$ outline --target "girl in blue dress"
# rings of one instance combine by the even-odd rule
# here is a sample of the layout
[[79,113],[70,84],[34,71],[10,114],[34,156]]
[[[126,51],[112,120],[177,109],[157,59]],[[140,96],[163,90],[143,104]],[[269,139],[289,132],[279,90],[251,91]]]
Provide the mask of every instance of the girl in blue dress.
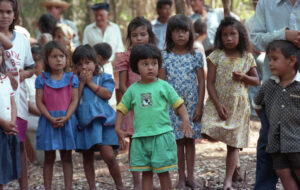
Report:
[[65,187],[65,189],[71,189],[72,183],[72,176],[73,172],[72,163],[72,150],[76,149],[75,136],[77,120],[74,113],[76,109],[78,101],[78,80],[77,76],[70,72],[70,73],[64,71],[67,64],[67,52],[63,45],[59,42],[51,41],[44,46],[44,56],[45,72],[38,76],[35,83],[36,89],[36,103],[41,113],[38,125],[37,134],[37,150],[45,150],[45,156],[43,173],[45,189],[51,189],[51,185],[53,173],[53,166],[55,159],[55,150],[59,150],[63,167]]
[[[203,67],[203,57],[199,50],[193,50],[193,32],[191,20],[187,17],[183,15],[175,15],[169,19],[167,28],[166,41],[166,50],[162,52],[163,62],[162,68],[160,72],[160,77],[170,83],[179,95],[184,100],[189,116],[190,125],[194,131],[194,135],[190,138],[183,136],[181,131],[179,130],[181,122],[180,118],[176,114],[171,108],[170,111],[170,117],[174,130],[177,144],[178,156],[179,179],[176,188],[184,188],[186,185],[192,188],[199,188],[200,184],[198,184],[194,178],[195,150],[195,139],[200,138],[200,124],[205,91],[205,83]],[[185,157],[187,160],[187,178],[185,175]]]
[[124,189],[123,186],[119,166],[113,151],[113,147],[118,147],[118,138],[115,131],[115,112],[112,107],[108,104],[108,100],[111,98],[115,84],[110,74],[103,73],[103,71],[97,61],[97,55],[94,49],[89,45],[84,45],[76,48],[73,54],[72,59],[77,69],[80,81],[79,86],[79,104],[76,113],[78,120],[76,143],[77,149],[81,151],[83,156],[83,164],[85,173],[90,189],[96,189],[95,182],[94,157],[94,151],[99,150],[102,157],[106,164],[108,165],[109,171],[116,185],[116,189]]

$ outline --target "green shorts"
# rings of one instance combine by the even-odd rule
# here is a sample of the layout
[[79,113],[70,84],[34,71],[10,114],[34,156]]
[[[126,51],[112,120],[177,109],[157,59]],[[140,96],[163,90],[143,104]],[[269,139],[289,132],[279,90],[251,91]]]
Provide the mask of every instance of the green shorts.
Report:
[[154,136],[144,137],[133,138],[131,145],[130,154],[130,171],[151,171],[155,173],[160,173],[165,172],[170,170],[174,170],[178,168],[177,153],[177,147],[173,131]]

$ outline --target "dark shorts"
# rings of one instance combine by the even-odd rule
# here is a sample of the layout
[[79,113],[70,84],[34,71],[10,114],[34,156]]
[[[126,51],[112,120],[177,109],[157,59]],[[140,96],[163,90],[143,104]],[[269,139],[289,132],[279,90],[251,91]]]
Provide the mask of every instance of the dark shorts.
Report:
[[273,168],[276,170],[288,168],[295,169],[300,169],[300,153],[274,153],[270,154],[272,158],[273,162]]

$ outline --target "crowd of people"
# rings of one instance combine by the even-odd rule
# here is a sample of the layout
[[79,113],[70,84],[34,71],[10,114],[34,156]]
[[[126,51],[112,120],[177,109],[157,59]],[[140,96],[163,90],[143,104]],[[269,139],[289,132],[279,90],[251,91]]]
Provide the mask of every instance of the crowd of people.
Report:
[[[81,44],[76,26],[73,22],[62,17],[62,11],[69,8],[69,3],[61,0],[47,0],[40,4],[48,11],[38,19],[38,34],[36,39],[32,41],[24,28],[17,26],[19,18],[18,0],[0,0],[0,171],[0,190],[12,180],[19,179],[20,189],[28,190],[27,158],[25,145],[27,128],[36,128],[35,149],[44,151],[43,172],[44,186],[46,190],[51,190],[54,163],[59,150],[64,176],[64,189],[71,189],[73,174],[72,150],[82,154],[84,172],[90,189],[96,189],[94,160],[95,152],[99,152],[107,166],[117,189],[124,190],[119,164],[116,159],[115,150],[125,150],[129,138],[129,149],[128,156],[134,189],[152,190],[157,187],[153,185],[153,174],[157,174],[161,189],[165,190],[190,188],[195,189],[203,189],[203,184],[196,180],[194,173],[196,154],[196,139],[206,139],[213,142],[220,141],[227,145],[226,170],[223,186],[223,190],[234,190],[233,182],[241,179],[239,175],[239,151],[248,146],[251,115],[259,117],[262,125],[257,145],[256,176],[254,190],[275,190],[279,177],[284,188],[288,190],[296,190],[300,188],[300,121],[297,114],[300,110],[300,0],[252,0],[256,13],[242,24],[237,16],[222,9],[213,9],[205,5],[203,0],[189,0],[193,12],[190,16],[179,14],[171,16],[172,0],[157,0],[156,9],[158,17],[152,21],[140,16],[133,18],[128,25],[127,29],[125,50],[119,25],[109,21],[110,7],[108,3],[96,3],[91,8],[94,12],[95,22],[85,27]],[[178,179],[176,184],[172,185],[169,171],[178,169]]]

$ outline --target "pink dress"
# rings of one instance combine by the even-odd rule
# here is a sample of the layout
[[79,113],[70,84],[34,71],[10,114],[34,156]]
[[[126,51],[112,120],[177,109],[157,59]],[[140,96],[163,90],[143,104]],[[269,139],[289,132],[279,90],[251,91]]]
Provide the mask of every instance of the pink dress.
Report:
[[[140,80],[140,76],[132,71],[130,67],[129,60],[131,51],[129,49],[128,51],[117,53],[115,58],[114,63],[115,70],[119,72],[123,71],[127,71],[128,72],[126,86],[128,87],[132,84],[139,80]],[[122,128],[125,131],[133,135],[134,131],[133,130],[133,119],[134,113],[132,110],[130,113],[126,115],[123,121]]]

